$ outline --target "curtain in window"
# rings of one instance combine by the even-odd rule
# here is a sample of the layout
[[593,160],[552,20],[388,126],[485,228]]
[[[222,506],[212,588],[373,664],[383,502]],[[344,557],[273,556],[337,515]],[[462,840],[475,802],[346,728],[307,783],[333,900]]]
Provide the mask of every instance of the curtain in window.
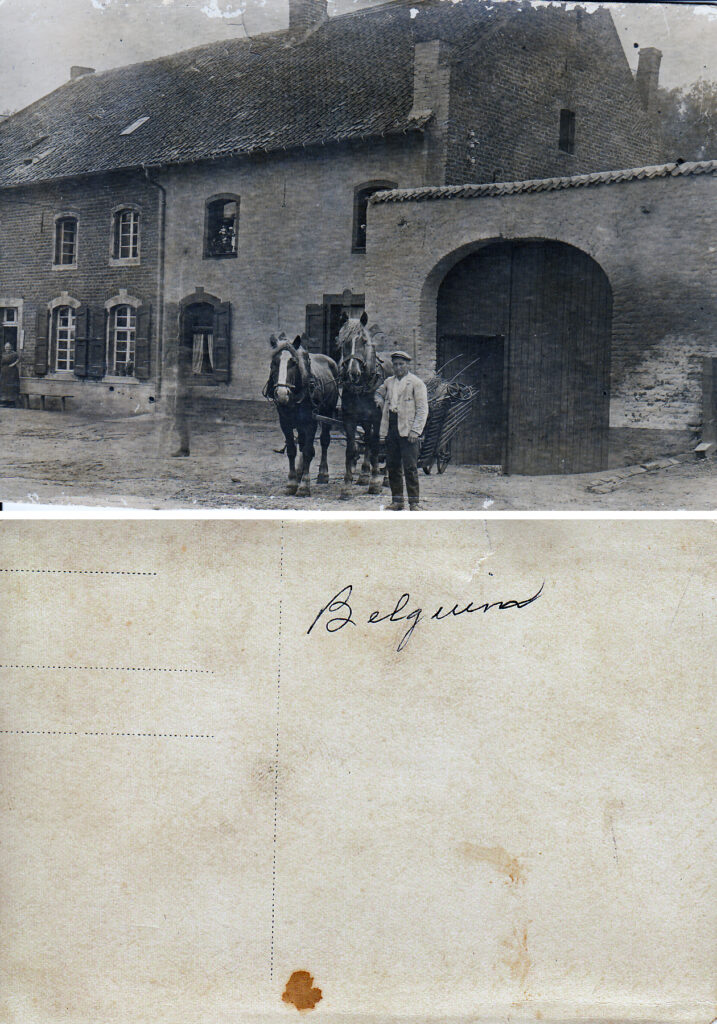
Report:
[[195,374],[200,374],[202,370],[203,352],[203,347],[204,335],[200,332],[196,332],[193,336],[192,371]]

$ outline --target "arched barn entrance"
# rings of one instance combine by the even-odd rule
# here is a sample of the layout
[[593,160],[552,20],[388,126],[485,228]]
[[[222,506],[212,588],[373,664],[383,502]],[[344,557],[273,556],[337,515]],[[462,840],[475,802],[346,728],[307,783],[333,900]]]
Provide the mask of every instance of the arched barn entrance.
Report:
[[502,465],[505,472],[516,474],[552,474],[585,472],[606,468],[607,454],[612,297],[608,279],[598,264],[581,250],[559,242],[540,240],[490,243],[462,259],[446,275],[437,294],[437,367],[451,361],[445,375],[480,388],[472,415],[454,439],[453,456],[457,462]]

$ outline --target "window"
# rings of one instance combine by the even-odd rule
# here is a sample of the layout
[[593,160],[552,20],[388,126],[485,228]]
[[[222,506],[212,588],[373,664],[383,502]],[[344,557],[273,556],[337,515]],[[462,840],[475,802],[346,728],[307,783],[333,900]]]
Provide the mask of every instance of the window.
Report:
[[560,112],[560,123],[559,150],[572,155],[575,151],[575,112],[563,108]]
[[368,204],[370,197],[379,191],[396,188],[396,183],[389,181],[375,181],[359,187],[354,192],[354,213],[352,247],[352,252],[365,252],[366,246],[366,233]]
[[139,256],[139,233],[140,215],[136,210],[127,208],[115,212],[113,220],[113,240],[112,255],[115,260],[137,260]]
[[107,364],[109,374],[120,376],[133,376],[135,368],[135,358],[137,323],[135,309],[129,305],[117,305],[110,309],[108,319],[108,351]]
[[55,243],[54,266],[77,266],[77,250],[78,222],[76,217],[64,216],[56,219],[55,232]]
[[231,195],[225,195],[211,198],[206,205],[205,242],[204,254],[205,258],[224,258],[237,256],[237,244],[239,201],[239,197]]
[[74,367],[76,322],[76,310],[70,306],[58,306],[54,312],[54,369],[71,371]]
[[121,135],[126,136],[133,134],[138,129],[144,125],[149,120],[149,116],[142,116],[125,127],[120,133]]
[[4,343],[10,343],[14,351],[18,349],[18,309],[15,307],[0,308],[0,347],[4,348]]

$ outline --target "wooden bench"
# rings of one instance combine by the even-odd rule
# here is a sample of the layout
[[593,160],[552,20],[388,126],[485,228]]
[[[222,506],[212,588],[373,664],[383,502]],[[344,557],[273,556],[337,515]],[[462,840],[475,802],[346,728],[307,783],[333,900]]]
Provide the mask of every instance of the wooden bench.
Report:
[[40,405],[43,410],[47,408],[45,399],[55,399],[59,401],[61,410],[66,411],[66,400],[75,396],[62,386],[62,382],[54,381],[45,382],[40,379],[30,378],[21,378],[20,387],[20,395],[24,408],[31,409],[30,399],[35,396],[40,399]]
[[71,395],[64,395],[58,394],[52,391],[46,393],[35,391],[31,393],[25,393],[20,395],[26,409],[31,409],[30,399],[33,395],[39,397],[41,402],[41,409],[46,410],[46,398],[56,399],[60,400],[62,412],[66,411],[66,399],[74,397]]

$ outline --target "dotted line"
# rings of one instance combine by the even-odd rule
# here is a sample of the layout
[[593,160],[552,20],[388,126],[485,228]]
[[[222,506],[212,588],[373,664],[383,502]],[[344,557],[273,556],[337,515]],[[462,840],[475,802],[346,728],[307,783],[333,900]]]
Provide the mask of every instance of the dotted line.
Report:
[[284,525],[282,521],[280,540],[280,580],[278,618],[278,651],[277,674],[276,709],[276,730],[274,784],[274,811],[273,834],[272,863],[272,894],[271,917],[270,972],[270,977],[273,981],[274,976],[276,885],[278,817],[278,794],[280,739],[280,708],[281,686],[282,632],[282,618],[283,608],[282,603],[283,581],[284,537]]
[[214,670],[186,668],[145,667],[125,666],[86,666],[66,665],[0,664],[0,669],[29,669],[75,671],[106,671],[129,672],[151,672],[172,673],[215,674]]
[[122,732],[42,730],[22,730],[0,729],[0,734],[13,735],[75,736],[96,737],[156,738],[215,739],[214,734],[189,734]]
[[0,568],[0,572],[11,573],[32,573],[55,574],[80,574],[103,575],[147,576],[157,577],[157,572],[123,571],[90,570],[68,569],[38,569],[16,568]]

